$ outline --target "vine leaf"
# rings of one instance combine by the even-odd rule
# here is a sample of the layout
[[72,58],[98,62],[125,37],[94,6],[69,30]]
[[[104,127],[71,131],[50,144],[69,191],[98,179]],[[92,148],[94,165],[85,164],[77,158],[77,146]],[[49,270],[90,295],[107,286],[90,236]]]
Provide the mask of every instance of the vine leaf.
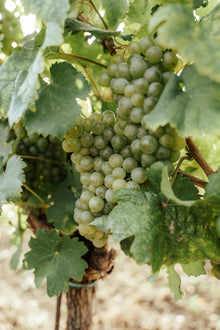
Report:
[[215,80],[216,82],[220,82],[220,63],[215,59],[220,57],[220,39],[219,35],[220,25],[220,4],[217,4],[209,14],[200,22],[196,21],[193,11],[191,6],[187,6],[181,3],[182,4],[172,4],[163,6],[156,11],[151,20],[149,26],[149,33],[154,34],[157,30],[158,34],[157,40],[162,47],[175,49],[186,62],[194,61],[195,64],[198,71],[202,75],[207,75],[211,80]]
[[108,215],[102,215],[102,216],[95,218],[90,224],[90,225],[94,225],[95,226],[100,230],[106,233],[108,233],[110,228],[109,229]]
[[175,271],[174,266],[171,266],[167,268],[168,279],[168,283],[171,291],[174,295],[174,299],[177,300],[181,299],[183,296],[183,292],[182,292],[180,287],[181,285],[181,279],[178,273]]
[[[179,176],[176,178],[174,187],[176,191],[174,193],[168,174],[168,168],[166,165],[163,169],[162,175],[161,186],[161,192],[169,199],[180,205],[188,206],[188,207],[192,206],[195,202],[195,200],[199,199],[198,195],[198,191],[196,187],[191,183],[190,182],[188,178],[186,178]],[[179,199],[177,196],[178,194],[180,197]],[[187,200],[191,198],[193,199],[191,200]]]
[[27,0],[23,0],[23,4],[26,12],[36,15],[38,19],[42,19],[46,26],[47,26],[45,39],[42,47],[45,48],[51,46],[59,45],[63,40],[63,27],[69,6],[68,0],[63,0],[62,2],[58,0],[46,0],[48,1],[41,0],[31,1]]
[[54,204],[50,206],[47,211],[47,220],[50,222],[54,222],[55,227],[63,233],[68,234],[72,233],[75,229],[75,225],[72,214],[73,214],[75,204],[74,201],[74,195],[71,189],[71,186],[74,186],[74,183],[70,174],[69,174],[65,180],[59,184],[58,184],[56,188],[53,192],[50,201]]
[[60,237],[54,228],[50,233],[45,229],[41,229],[36,231],[36,238],[32,237],[29,243],[31,250],[25,254],[25,258],[23,262],[24,269],[30,269],[35,268],[34,275],[35,273],[35,281],[36,287],[39,287],[46,276],[47,280],[47,290],[48,296],[58,295],[62,292],[66,292],[69,286],[69,278],[72,278],[78,281],[81,280],[85,272],[87,264],[81,257],[87,252],[87,249],[83,243],[78,241],[78,238],[71,239],[70,237],[65,235]]
[[128,4],[127,0],[119,0],[121,1],[115,0],[110,1],[108,0],[102,0],[102,7],[105,8],[105,14],[104,18],[107,22],[109,28],[112,29],[118,26],[119,20],[123,18],[128,10]]
[[196,276],[205,275],[206,273],[205,269],[204,268],[205,262],[203,261],[197,261],[186,264],[181,264],[181,266],[184,272],[189,276]]
[[[28,50],[24,48],[20,51],[15,51],[4,63],[0,68],[0,115],[6,117],[11,105],[12,97],[15,94],[16,95],[18,91],[18,86],[15,91],[15,84],[17,76],[21,74],[20,72],[28,70],[32,64],[35,60],[37,54],[37,50]],[[19,107],[21,106],[19,103]]]
[[0,123],[0,157],[3,157],[3,162],[6,162],[8,158],[8,157],[12,151],[12,141],[7,143],[6,141],[7,141],[9,133],[9,127],[2,125],[2,123]]
[[25,164],[21,158],[15,155],[8,160],[5,172],[1,173],[0,176],[0,207],[2,207],[2,204],[12,201],[19,197],[20,194],[22,190],[22,183],[24,180],[24,175],[23,170],[26,165]]
[[111,31],[103,30],[78,20],[77,19],[67,18],[65,22],[65,34],[68,34],[70,31],[72,34],[76,34],[80,32],[88,32],[95,37],[99,39],[115,37],[116,36],[121,37],[122,39],[131,41],[132,39],[133,34],[128,34],[124,35],[119,31]]
[[[157,104],[152,111],[145,118],[145,122],[147,126],[154,130],[160,126],[164,126],[169,123],[171,126],[175,126],[186,137],[191,135],[200,137],[201,131],[208,134],[212,133],[218,135],[220,130],[220,113],[219,109],[220,95],[218,92],[220,87],[218,83],[212,81],[208,78],[199,74],[193,65],[191,65],[184,69],[180,77],[173,75],[166,86]],[[182,90],[179,85],[181,83],[184,85],[185,91]]]
[[71,65],[67,63],[55,63],[51,68],[51,83],[47,84],[43,82],[39,94],[39,98],[36,103],[37,112],[27,111],[26,114],[26,119],[24,124],[29,133],[36,132],[45,136],[50,135],[62,137],[64,133],[68,131],[75,123],[81,108],[77,102],[76,98],[86,99],[89,95],[90,87],[84,76]]

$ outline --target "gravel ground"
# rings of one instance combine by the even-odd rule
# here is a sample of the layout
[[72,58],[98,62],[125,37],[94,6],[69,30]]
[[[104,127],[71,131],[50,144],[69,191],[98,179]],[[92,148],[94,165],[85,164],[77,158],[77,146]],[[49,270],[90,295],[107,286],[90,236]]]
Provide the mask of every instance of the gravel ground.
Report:
[[[97,283],[97,291],[94,303],[93,323],[91,330],[165,330],[184,329],[215,330],[220,329],[220,282],[211,276],[189,277],[182,275],[183,282],[182,287],[185,293],[184,297],[181,301],[175,302],[167,286],[167,280],[163,270],[157,282],[150,283],[145,280],[151,274],[148,266],[139,266],[119,251],[116,259],[114,271],[104,280]],[[9,262],[14,249],[9,242],[11,228],[6,221],[1,221],[0,242],[0,330],[50,330],[54,329],[56,298],[49,298],[46,294],[45,282],[39,289],[35,289],[33,272],[19,270],[15,272],[9,269]],[[65,301],[65,295],[63,295],[61,310],[62,315],[60,325],[60,330],[65,329],[66,310]],[[206,267],[209,271],[210,266],[207,262]],[[23,248],[27,251],[27,245]]]

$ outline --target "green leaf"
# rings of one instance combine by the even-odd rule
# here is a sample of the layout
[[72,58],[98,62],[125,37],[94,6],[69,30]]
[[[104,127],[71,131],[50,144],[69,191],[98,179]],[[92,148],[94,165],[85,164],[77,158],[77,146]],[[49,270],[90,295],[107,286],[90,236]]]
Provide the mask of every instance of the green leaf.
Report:
[[26,119],[24,124],[29,133],[36,132],[45,136],[49,134],[56,136],[62,137],[64,133],[68,131],[76,122],[76,120],[80,113],[80,107],[76,100],[76,98],[86,99],[89,95],[90,87],[83,75],[79,72],[71,65],[67,63],[57,63],[51,66],[51,83],[45,85],[44,83],[39,93],[39,98],[36,103],[37,112],[35,113],[30,111],[26,112]]
[[8,138],[10,129],[8,128],[10,127],[4,126],[1,122],[0,124],[0,157],[3,157],[3,162],[7,162],[6,161],[11,152],[12,154],[12,145],[13,141],[9,142],[6,142]]
[[87,249],[83,243],[78,241],[78,237],[72,239],[68,236],[59,237],[58,233],[53,229],[50,233],[45,229],[41,229],[36,232],[36,238],[31,238],[29,245],[31,249],[25,256],[23,263],[25,269],[30,269],[35,268],[34,275],[35,273],[35,283],[38,288],[45,277],[47,278],[47,292],[49,296],[58,295],[62,292],[66,292],[69,286],[69,278],[72,278],[78,281],[80,281],[84,275],[87,264],[81,257],[87,252]]
[[125,40],[131,40],[132,34],[124,35],[119,31],[112,31],[103,30],[88,24],[80,21],[76,19],[68,18],[67,18],[65,22],[65,32],[66,34],[70,32],[73,34],[76,34],[80,32],[88,32],[92,35],[99,39],[108,38],[106,39],[111,38],[115,36],[121,37]]
[[0,68],[0,116],[7,116],[7,113],[10,107],[11,102],[13,94],[15,90],[15,84],[17,76],[23,71],[28,70],[31,65],[35,60],[37,52],[36,50],[31,50],[23,49],[14,52],[4,63]]
[[177,300],[181,299],[183,296],[183,292],[182,292],[180,287],[181,285],[181,279],[178,273],[175,271],[174,266],[171,266],[167,268],[168,279],[168,283],[171,291],[174,295],[174,299]]
[[175,49],[180,56],[187,62],[194,61],[196,68],[201,75],[207,75],[211,80],[215,80],[216,82],[220,82],[220,62],[215,60],[220,57],[220,39],[219,35],[220,25],[220,4],[217,4],[209,14],[200,22],[196,21],[192,8],[190,6],[186,6],[182,4],[174,4],[163,6],[156,11],[151,20],[149,26],[149,31],[152,35],[157,31],[158,35],[157,40],[162,47]]
[[120,21],[125,15],[128,10],[128,1],[126,0],[119,0],[121,1],[115,0],[110,0],[112,1],[106,0],[101,0],[103,9],[104,7],[105,13],[104,18],[107,22],[109,29],[112,29],[116,27]]
[[72,216],[74,209],[75,202],[74,204],[75,197],[70,187],[75,185],[73,181],[70,172],[66,179],[62,182],[58,184],[52,195],[50,201],[54,204],[48,208],[47,213],[47,220],[50,222],[54,222],[55,228],[63,232],[61,233],[70,234],[75,228],[75,223]]
[[209,182],[205,187],[205,192],[204,197],[214,196],[215,197],[220,199],[220,171],[217,172],[210,175],[209,176]]
[[108,215],[102,215],[102,216],[95,218],[90,224],[90,225],[94,225],[96,227],[100,230],[106,233],[108,233],[110,228],[109,225],[108,219]]
[[[176,189],[174,190],[173,190],[168,174],[168,168],[169,167],[165,166],[162,174],[161,189],[162,193],[169,199],[180,205],[188,206],[189,207],[193,205],[198,198],[198,191],[196,187],[191,183],[190,182],[188,178],[180,177],[180,176],[176,179],[174,188]],[[192,200],[189,199],[192,198]]]
[[26,165],[25,164],[21,158],[14,155],[8,160],[5,172],[1,174],[0,175],[0,206],[1,208],[3,203],[9,202],[17,198],[20,194],[22,190],[22,183],[24,180],[24,176],[23,169]]
[[44,42],[43,47],[44,48],[51,46],[58,45],[63,42],[63,27],[64,23],[67,13],[69,5],[68,0],[58,1],[60,0],[34,0],[36,1],[23,0],[24,9],[28,13],[35,14],[38,19],[42,19],[46,26],[47,26],[46,35]]
[[[157,104],[150,114],[146,115],[145,122],[147,126],[154,130],[160,126],[164,126],[169,123],[171,126],[175,126],[185,136],[195,135],[199,137],[201,133],[214,134],[218,135],[220,130],[220,110],[219,112],[220,96],[219,92],[220,85],[199,74],[193,65],[192,65],[184,69],[180,77],[173,75],[166,86]],[[184,84],[185,92],[179,86],[180,81]]]
[[203,261],[196,261],[186,264],[181,264],[183,271],[189,276],[196,276],[205,275],[206,273],[205,269],[204,268],[205,262]]
[[16,229],[16,230],[13,234],[12,238],[10,239],[10,243],[14,245],[16,245],[17,249],[16,250],[13,254],[10,261],[10,267],[12,270],[16,270],[18,266],[20,259],[22,248],[23,235],[24,231],[20,229]]
[[138,23],[141,25],[145,23],[146,19],[146,14],[149,18],[150,14],[150,9],[148,4],[146,0],[136,0],[134,1],[130,1],[129,10],[126,19],[129,23]]

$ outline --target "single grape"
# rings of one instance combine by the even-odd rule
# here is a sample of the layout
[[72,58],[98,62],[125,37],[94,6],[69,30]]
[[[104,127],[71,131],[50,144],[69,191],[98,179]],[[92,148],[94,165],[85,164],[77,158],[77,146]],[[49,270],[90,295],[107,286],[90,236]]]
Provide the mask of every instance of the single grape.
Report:
[[176,135],[175,137],[174,135],[174,140],[173,144],[171,148],[173,149],[171,150],[178,151],[184,148],[186,143],[184,137],[183,137],[180,135]]
[[158,160],[168,160],[170,156],[171,150],[162,146],[159,146],[159,147],[156,152],[155,155]]
[[131,146],[131,151],[135,158],[139,160],[140,160],[140,158],[143,152],[141,146],[141,141],[140,139],[136,139],[132,141]]
[[84,225],[88,224],[94,220],[94,217],[90,211],[83,211],[80,215],[78,219],[78,223],[80,224],[84,224]]
[[100,157],[96,157],[95,156],[94,161],[93,167],[95,171],[100,172],[102,170],[102,166],[104,162],[102,158]]
[[110,142],[112,138],[115,134],[114,129],[112,127],[108,127],[104,129],[103,135],[104,139],[108,142]]
[[107,142],[104,137],[105,136],[100,135],[96,135],[98,136],[95,136],[94,140],[94,144],[95,148],[100,149],[98,150],[105,148],[107,144]]
[[129,124],[125,127],[124,132],[124,134],[127,139],[131,141],[134,141],[132,140],[136,139],[137,136],[138,126],[133,124]]
[[109,71],[104,71],[99,75],[98,80],[99,84],[104,87],[109,87],[110,85],[111,77],[108,72]]
[[139,184],[146,182],[147,180],[146,170],[140,167],[136,167],[138,168],[133,169],[131,173],[131,179]]
[[131,75],[133,79],[139,78],[143,77],[144,72],[146,71],[148,67],[147,63],[142,60],[141,61],[137,60],[136,61],[132,61],[129,68],[130,72]]
[[131,98],[131,102],[134,107],[142,107],[143,103],[145,98],[143,94],[138,93],[134,93]]
[[106,244],[107,240],[107,237],[105,236],[100,239],[96,239],[96,238],[92,240],[93,245],[97,248],[101,248],[102,247]]
[[156,157],[154,155],[150,154],[151,155],[146,154],[142,154],[141,157],[141,163],[142,167],[146,168],[147,167],[151,166],[155,161],[156,163]]
[[86,132],[90,132],[91,130],[92,124],[92,120],[89,118],[85,118],[82,120],[82,124],[81,124],[83,128]]
[[127,80],[123,78],[117,78],[114,82],[112,86],[113,91],[118,94],[123,94],[124,92],[124,90],[126,86],[127,85],[129,84],[128,80]]
[[114,63],[111,63],[108,67],[107,69],[108,73],[110,76],[111,77],[116,77],[116,76],[118,69],[118,64]]
[[96,195],[92,192],[88,190],[84,191],[81,193],[80,199],[84,204],[89,205],[89,202],[91,198],[95,196]]
[[130,182],[129,180],[126,184],[126,187],[124,188],[129,189],[133,189],[140,190],[140,187],[138,183],[132,180]]
[[112,189],[108,189],[105,194],[105,198],[107,202],[111,203],[115,203],[114,192]]
[[131,77],[129,69],[129,65],[126,63],[122,63],[118,65],[118,69],[116,73],[116,78],[123,78],[127,80],[128,81],[132,80],[131,79]]
[[102,210],[104,206],[104,202],[101,198],[97,197],[92,197],[89,201],[89,206],[92,212],[98,212]]
[[90,171],[93,167],[93,158],[89,156],[86,156],[82,158],[80,162],[80,166],[83,171]]
[[162,78],[162,76],[161,71],[155,66],[153,66],[149,68],[145,71],[144,76],[144,77],[148,83],[157,82],[161,82]]
[[95,193],[97,197],[104,199],[105,197],[105,196],[107,189],[104,185],[97,187]]
[[90,148],[85,147],[81,147],[79,150],[79,153],[83,156],[88,156],[90,152]]
[[110,165],[109,161],[105,161],[107,162],[103,162],[101,169],[104,174],[106,175],[111,174],[113,169]]
[[105,102],[109,102],[110,103],[114,102],[114,94],[113,90],[109,87],[107,87],[103,90],[102,94],[102,98]]
[[100,150],[100,156],[103,160],[107,161],[109,158],[113,153],[113,149],[109,146],[105,147],[105,148]]
[[113,127],[116,121],[114,113],[113,115],[108,114],[110,115],[105,115],[103,118],[103,123],[105,127]]
[[112,188],[112,185],[115,179],[112,174],[109,174],[105,176],[104,181],[105,186],[110,189]]
[[132,157],[131,147],[129,146],[127,146],[121,150],[120,153],[124,159],[125,158]]
[[174,140],[172,136],[168,134],[166,134],[162,135],[159,139],[159,142],[161,146],[168,148],[171,148],[174,142]]
[[124,62],[125,62],[125,61],[124,57],[120,54],[116,54],[112,56],[111,59],[111,63],[120,64]]
[[98,156],[99,156],[99,150],[93,146],[92,145],[89,149],[89,153],[91,157],[92,156],[94,158]]
[[153,109],[156,104],[158,100],[158,99],[152,96],[148,96],[150,97],[145,98],[143,104],[143,111],[146,115],[147,114]]
[[124,189],[126,186],[126,181],[123,179],[117,178],[119,179],[114,180],[112,185],[112,189],[114,192],[119,189]]
[[90,177],[91,184],[92,184],[96,187],[102,186],[104,182],[104,177],[102,173],[98,172],[93,172]]
[[122,165],[124,170],[128,173],[131,173],[134,168],[138,167],[138,163],[137,163],[136,159],[132,158],[133,157],[129,157],[127,158],[123,161],[123,165]]
[[141,52],[140,45],[138,41],[131,41],[133,42],[129,43],[128,48],[127,48],[129,53],[132,54],[140,54]]
[[81,173],[80,176],[80,182],[84,185],[90,186],[89,185],[91,182],[90,178],[90,174],[85,172],[86,173]]
[[112,154],[109,159],[109,163],[112,168],[113,169],[119,167],[121,167],[123,163],[123,157],[119,154]]
[[148,154],[152,154],[156,151],[158,147],[158,143],[157,139],[150,135],[147,135],[145,136],[140,140],[141,148],[143,152],[143,153]]
[[136,124],[141,123],[142,118],[143,116],[143,112],[141,108],[136,108],[138,107],[134,108],[133,108],[130,113],[130,116],[129,117],[132,122]]
[[174,70],[178,63],[178,58],[174,52],[172,51],[168,51],[163,54],[162,64],[165,69],[170,71]]
[[152,46],[148,48],[145,53],[146,58],[148,62],[152,64],[156,64],[159,63],[162,58],[162,51],[160,47],[156,46]]
[[139,43],[140,49],[142,53],[145,53],[148,48],[154,45],[154,43],[152,39],[153,38],[147,37],[143,37],[140,41]]
[[[139,78],[137,79],[132,82],[134,87],[135,93],[139,93],[143,95],[147,93],[149,84],[147,80],[144,78]],[[148,70],[150,69],[146,70],[146,73]]]
[[[76,124],[76,125],[73,126],[69,131],[69,135],[75,137],[80,137],[83,131],[83,129],[81,125]],[[53,141],[55,142],[50,141],[53,143],[56,143],[56,140]]]
[[124,92],[125,97],[129,98],[133,97],[132,96],[135,92],[135,88],[133,84],[129,84],[125,87]]
[[111,144],[113,148],[114,149],[118,150],[122,150],[126,145],[127,144],[127,140],[126,137],[120,135],[117,135],[113,136],[113,137],[111,141]]
[[145,136],[149,134],[147,130],[146,131],[143,127],[139,127],[137,133],[137,138],[140,139]]
[[113,175],[114,179],[119,178],[124,179],[126,176],[126,170],[125,172],[124,168],[120,167],[115,167],[117,168],[114,168],[112,172],[112,177]]
[[63,139],[62,146],[63,150],[68,153],[68,152],[72,152],[77,151],[79,150],[81,146],[81,142],[76,138],[75,137],[71,137],[69,138],[68,138],[64,140]]
[[148,96],[153,96],[151,97],[159,98],[163,91],[164,87],[161,83],[157,82],[154,82],[150,84],[149,87],[148,92]]
[[105,127],[104,123],[99,121],[94,121],[92,125],[92,130],[95,135],[99,135],[103,134]]

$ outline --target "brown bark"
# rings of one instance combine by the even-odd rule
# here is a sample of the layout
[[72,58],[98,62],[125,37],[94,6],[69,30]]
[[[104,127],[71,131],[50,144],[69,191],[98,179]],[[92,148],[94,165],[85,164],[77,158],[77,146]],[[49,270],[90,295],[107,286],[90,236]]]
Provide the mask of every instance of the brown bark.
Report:
[[68,315],[67,317],[66,330],[89,330],[92,322],[92,303],[95,293],[95,287],[90,287],[86,285],[81,288],[70,287],[66,294],[67,300]]

